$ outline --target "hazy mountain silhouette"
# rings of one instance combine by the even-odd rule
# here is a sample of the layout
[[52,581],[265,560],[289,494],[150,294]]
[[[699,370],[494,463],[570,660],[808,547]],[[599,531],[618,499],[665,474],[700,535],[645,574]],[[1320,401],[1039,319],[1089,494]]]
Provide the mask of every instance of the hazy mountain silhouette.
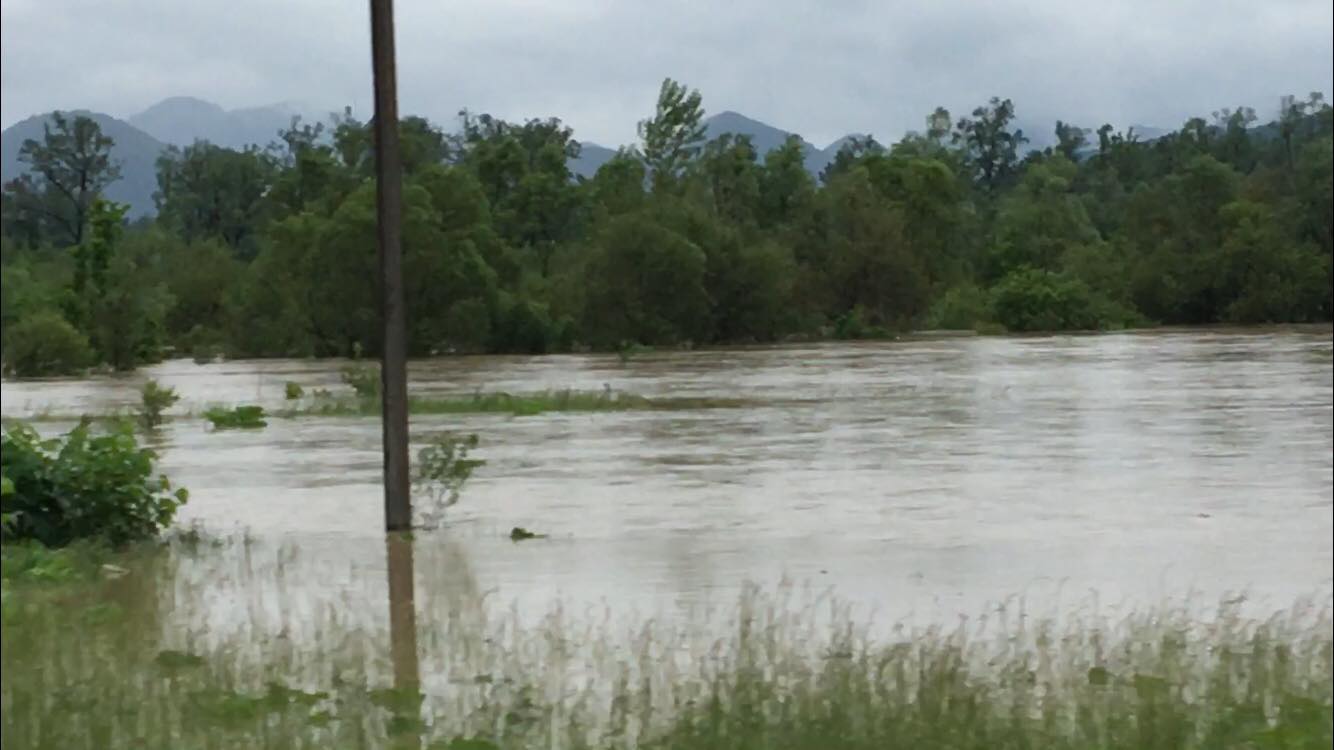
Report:
[[[156,213],[152,196],[156,189],[155,163],[166,144],[124,121],[102,113],[83,111],[65,112],[68,117],[83,115],[91,118],[98,124],[104,134],[113,140],[112,158],[121,165],[121,178],[108,186],[106,195],[109,199],[131,205],[129,216],[135,218]],[[19,176],[26,167],[17,159],[23,144],[28,138],[40,142],[44,136],[44,125],[51,122],[49,114],[30,117],[4,130],[0,135],[0,181],[7,182]]]

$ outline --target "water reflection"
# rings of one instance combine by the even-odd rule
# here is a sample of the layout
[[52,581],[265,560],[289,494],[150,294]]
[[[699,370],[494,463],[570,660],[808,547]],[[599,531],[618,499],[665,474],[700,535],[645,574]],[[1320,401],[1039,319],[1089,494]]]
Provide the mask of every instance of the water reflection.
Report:
[[388,595],[391,647],[395,688],[401,690],[416,691],[420,683],[418,661],[413,538],[410,534],[390,533],[386,535],[386,555],[388,571]]

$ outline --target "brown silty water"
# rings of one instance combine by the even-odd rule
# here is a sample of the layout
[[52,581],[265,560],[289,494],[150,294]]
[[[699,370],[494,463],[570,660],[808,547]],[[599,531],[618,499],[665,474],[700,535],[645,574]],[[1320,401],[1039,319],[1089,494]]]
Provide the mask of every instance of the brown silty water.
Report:
[[[1285,607],[1296,597],[1330,590],[1334,358],[1329,327],[1274,330],[1163,331],[1093,336],[935,339],[645,354],[625,363],[609,356],[459,357],[412,363],[410,390],[423,395],[610,388],[640,395],[744,397],[754,406],[724,409],[413,417],[412,434],[418,443],[441,431],[476,432],[485,461],[440,530],[417,537],[418,591],[445,598],[487,598],[538,617],[557,600],[576,610],[666,616],[734,600],[745,582],[796,581],[818,591],[829,589],[883,621],[948,622],[1015,595],[1042,609],[1086,601],[1142,603],[1244,591],[1254,600]],[[199,419],[173,419],[155,440],[164,472],[192,493],[179,521],[222,533],[242,529],[254,539],[210,561],[187,564],[196,614],[221,631],[229,621],[286,630],[328,601],[369,622],[384,619],[385,551],[379,478],[380,428],[374,417],[272,419],[266,430],[213,432]],[[178,389],[182,413],[211,404],[258,403],[281,409],[285,381],[338,390],[340,361],[238,361],[207,365],[174,360],[125,378],[3,382],[3,416],[98,413],[132,405],[146,377]],[[513,525],[543,531],[547,538],[514,545],[506,536]],[[283,576],[251,575],[246,567],[284,561]],[[43,432],[68,426],[44,421]]]

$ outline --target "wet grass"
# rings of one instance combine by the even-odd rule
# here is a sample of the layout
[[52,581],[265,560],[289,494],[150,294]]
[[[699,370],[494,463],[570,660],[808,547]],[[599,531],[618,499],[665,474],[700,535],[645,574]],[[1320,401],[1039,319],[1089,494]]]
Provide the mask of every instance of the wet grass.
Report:
[[[489,393],[478,392],[465,396],[409,396],[409,413],[419,415],[479,414],[507,414],[515,416],[530,416],[553,412],[614,412],[652,410],[690,410],[747,407],[755,404],[744,399],[708,397],[671,397],[651,398],[607,389],[600,391],[580,391],[567,389],[513,394],[503,392]],[[378,399],[333,397],[313,400],[285,412],[284,416],[378,416],[381,408]]]
[[[418,591],[416,649],[424,688],[396,684],[385,624],[366,613],[387,609],[387,603],[311,599],[279,553],[266,568],[264,552],[245,541],[221,545],[183,537],[169,547],[111,554],[92,548],[53,553],[29,548],[4,548],[4,639],[0,723],[5,748],[550,748],[758,748],[828,750],[872,748],[1136,748],[1329,748],[1333,723],[1330,602],[1305,602],[1261,620],[1244,617],[1234,602],[1205,613],[1188,606],[1166,606],[1128,616],[1072,611],[1058,621],[1028,619],[1012,607],[952,628],[905,629],[877,638],[845,605],[827,596],[804,599],[791,589],[746,593],[734,608],[706,613],[700,623],[615,622],[608,616],[575,617],[554,606],[539,623],[528,622],[470,588]],[[209,592],[226,594],[241,623],[225,627],[208,607]],[[460,564],[433,544],[418,550],[419,568]],[[291,606],[259,603],[273,591],[285,592]],[[101,566],[109,562],[128,572],[111,576]]]
[[[414,415],[506,414],[513,416],[534,416],[547,413],[586,413],[640,411],[678,411],[743,408],[770,404],[750,399],[718,397],[647,397],[608,389],[584,391],[567,389],[513,394],[500,392],[444,396],[409,396],[409,412]],[[217,405],[199,412],[190,411],[162,417],[165,421],[206,418],[219,428],[262,427],[262,417],[289,419],[312,416],[325,417],[379,417],[381,409],[380,399],[355,396],[339,396],[325,393],[299,398],[285,408],[259,414],[261,422],[249,422],[236,416],[243,410],[253,410],[260,407],[248,406],[232,407]],[[129,410],[93,415],[62,414],[45,409],[17,418],[5,418],[5,422],[76,422],[84,418],[100,421],[122,420],[133,416]]]
[[229,429],[261,429],[267,425],[264,408],[256,405],[245,405],[232,408],[215,407],[206,410],[203,415],[216,430]]

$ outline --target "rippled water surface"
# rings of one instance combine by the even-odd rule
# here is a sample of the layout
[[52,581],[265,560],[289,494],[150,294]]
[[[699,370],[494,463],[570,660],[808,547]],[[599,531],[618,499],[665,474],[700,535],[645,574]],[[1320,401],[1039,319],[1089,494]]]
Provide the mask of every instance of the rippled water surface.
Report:
[[[553,600],[657,612],[733,599],[745,581],[769,583],[785,578],[825,588],[890,618],[948,619],[1017,593],[1039,603],[1076,600],[1137,601],[1242,590],[1280,605],[1330,587],[1334,361],[1329,327],[1278,331],[1202,331],[1031,338],[968,338],[647,354],[625,364],[609,356],[467,357],[413,363],[410,388],[415,394],[612,388],[637,394],[745,397],[754,408],[413,418],[415,440],[445,430],[477,432],[485,461],[441,531],[419,537],[416,574],[420,590],[479,592],[542,609]],[[275,418],[261,431],[211,432],[201,419],[174,419],[158,438],[163,470],[193,495],[181,518],[220,531],[245,529],[256,539],[247,556],[296,554],[283,580],[265,584],[351,602],[371,596],[382,613],[385,559],[379,482],[380,430],[375,418]],[[105,412],[134,403],[143,378],[154,377],[182,393],[181,412],[214,403],[281,405],[285,381],[338,390],[340,363],[305,361],[232,362],[202,366],[175,360],[129,378],[3,383],[4,417]],[[216,570],[199,570],[216,584],[216,611],[235,610],[237,596]],[[506,538],[513,525],[547,532],[551,538],[515,545]],[[246,592],[258,609],[278,592]]]

